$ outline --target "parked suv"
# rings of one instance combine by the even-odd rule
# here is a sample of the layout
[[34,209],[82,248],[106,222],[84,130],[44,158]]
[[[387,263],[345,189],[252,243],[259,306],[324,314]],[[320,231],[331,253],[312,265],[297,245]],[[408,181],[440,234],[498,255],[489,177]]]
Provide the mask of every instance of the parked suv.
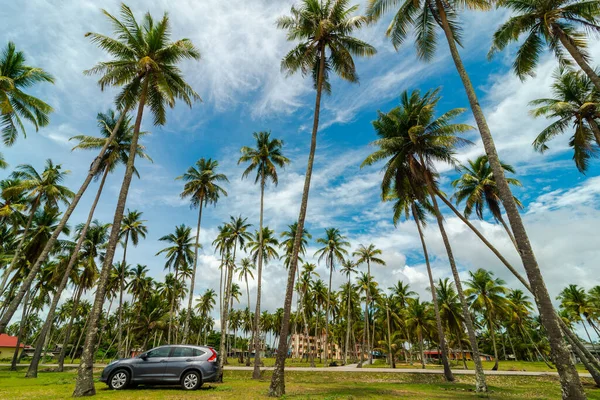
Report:
[[118,390],[143,384],[180,384],[184,390],[194,390],[200,388],[204,382],[214,382],[218,376],[218,357],[216,352],[213,348],[205,346],[179,345],[171,345],[158,347],[148,351],[134,358],[117,360],[112,362],[104,368],[100,380],[105,383],[112,389]]

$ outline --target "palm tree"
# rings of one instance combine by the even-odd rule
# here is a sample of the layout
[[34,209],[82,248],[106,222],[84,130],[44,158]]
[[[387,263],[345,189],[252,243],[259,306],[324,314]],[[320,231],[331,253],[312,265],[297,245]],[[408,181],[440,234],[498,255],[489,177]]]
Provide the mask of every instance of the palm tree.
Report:
[[147,228],[145,224],[146,220],[141,220],[142,212],[135,210],[132,211],[128,209],[123,218],[119,238],[123,240],[123,258],[121,263],[120,272],[119,306],[118,327],[118,337],[117,341],[119,350],[119,358],[125,357],[122,338],[123,294],[125,285],[126,271],[127,265],[126,261],[128,244],[130,238],[133,245],[137,247],[140,237],[145,240],[147,232]]
[[351,317],[351,275],[357,273],[357,265],[353,260],[347,259],[342,262],[341,272],[348,278],[347,284],[349,289],[347,295],[347,319],[346,336],[344,350],[344,365],[347,364],[349,343],[350,341]]
[[432,318],[430,304],[426,302],[421,303],[419,299],[417,298],[408,302],[406,325],[415,332],[419,341],[420,349],[420,354],[422,369],[425,369],[425,361],[423,345],[423,336],[435,328]]
[[[258,231],[259,235],[258,243],[262,243],[263,222],[264,212],[264,190],[268,179],[276,186],[278,183],[277,167],[282,168],[289,163],[289,159],[282,154],[283,141],[270,137],[271,133],[262,131],[252,133],[256,143],[254,148],[245,146],[241,149],[241,156],[237,163],[249,163],[249,165],[242,174],[242,178],[246,178],[251,173],[256,170],[255,184],[260,182],[260,214],[259,227]],[[258,256],[257,299],[255,311],[255,327],[257,327],[260,311],[262,281],[262,251],[258,251]],[[253,379],[260,379],[260,354],[257,350],[255,354]],[[256,341],[257,336],[255,331],[254,336]],[[259,344],[255,342],[255,347]]]
[[561,303],[561,307],[566,310],[574,316],[576,321],[581,321],[589,341],[592,346],[595,347],[585,324],[585,322],[600,336],[598,329],[593,322],[593,317],[596,311],[588,295],[583,288],[573,284],[569,284],[566,288],[562,290],[557,298]]
[[17,262],[22,255],[21,252],[33,220],[37,210],[42,205],[47,208],[58,208],[60,203],[68,204],[70,199],[74,196],[73,192],[65,186],[61,184],[71,171],[63,170],[61,164],[54,164],[51,159],[47,159],[42,173],[38,172],[33,166],[26,164],[17,166],[16,170],[12,174],[12,178],[19,181],[16,185],[6,189],[8,192],[27,193],[30,202],[28,219],[21,233],[21,237],[18,243],[9,267],[5,270],[4,275],[0,284],[0,294],[4,291],[7,280],[9,276],[13,271]]
[[508,289],[504,286],[505,282],[502,279],[493,277],[493,273],[480,268],[476,272],[469,271],[470,279],[466,281],[467,289],[465,292],[473,310],[482,314],[486,320],[491,338],[494,352],[495,363],[492,370],[498,370],[498,353],[496,344],[495,331],[496,320],[500,319],[501,316],[507,312],[507,301],[504,295],[508,294]]
[[[348,7],[348,0],[332,0],[324,2],[319,0],[301,0],[301,6],[291,8],[291,16],[280,17],[277,22],[278,27],[288,32],[288,41],[300,41],[282,60],[282,69],[291,74],[299,71],[304,75],[311,74],[316,94],[310,149],[298,222],[298,231],[295,241],[288,275],[282,329],[279,336],[283,338],[288,336],[295,275],[298,264],[298,257],[308,203],[308,198],[317,141],[322,91],[330,94],[331,88],[330,76],[332,72],[350,82],[358,82],[353,56],[373,56],[376,52],[375,48],[363,41],[351,36],[354,31],[367,24],[368,20],[365,16],[352,16],[358,9],[358,5]],[[281,340],[279,345],[275,370],[269,390],[269,396],[279,397],[285,394],[284,373],[284,363],[287,352],[285,340]]]
[[579,171],[585,173],[588,167],[590,159],[598,156],[598,146],[600,146],[600,128],[596,120],[600,117],[600,93],[593,85],[590,79],[580,71],[575,72],[560,67],[553,75],[552,93],[554,97],[534,100],[528,104],[536,107],[529,112],[536,117],[543,116],[555,120],[541,132],[533,142],[533,146],[537,151],[544,152],[549,148],[547,144],[553,138],[572,129],[575,130],[569,142],[569,146],[573,148],[573,159]]
[[[194,254],[192,250],[193,244],[192,245],[193,236],[192,238],[191,228],[182,224],[175,227],[175,232],[164,236],[158,240],[166,242],[170,245],[156,253],[156,255],[164,253],[167,260],[165,264],[165,269],[174,270],[173,280],[177,281],[179,277],[179,273],[180,269],[191,264],[193,260]],[[171,302],[168,332],[167,339],[168,343],[171,343],[171,334],[173,322],[173,317],[175,310],[175,300],[176,296],[172,295],[170,298]]]
[[[564,342],[559,320],[555,311],[521,217],[503,170],[492,135],[476,93],[456,45],[460,43],[460,26],[457,20],[457,10],[466,8],[474,10],[489,10],[492,3],[485,1],[470,0],[466,2],[435,0],[405,0],[393,19],[387,32],[396,47],[400,46],[406,38],[411,27],[416,31],[417,56],[421,59],[430,60],[435,53],[437,36],[436,25],[442,28],[446,40],[454,63],[463,85],[498,187],[498,191],[509,220],[512,231],[519,248],[519,253],[533,290],[544,327],[549,337],[550,344],[560,377],[564,398],[577,399],[584,399],[585,395],[581,383]],[[400,0],[369,0],[368,16],[373,19],[378,18],[393,5],[397,4]],[[479,386],[476,390],[483,391],[485,387]]]
[[450,243],[445,230],[442,216],[436,198],[438,192],[434,162],[445,162],[455,166],[454,147],[470,143],[455,134],[471,130],[470,126],[463,124],[453,124],[452,120],[464,112],[464,109],[453,109],[434,119],[436,105],[439,101],[438,90],[427,91],[422,97],[419,91],[413,91],[410,95],[406,91],[401,94],[401,105],[387,113],[379,112],[379,118],[372,123],[380,139],[373,143],[380,148],[365,159],[362,165],[371,165],[380,160],[387,159],[381,187],[383,194],[394,190],[400,198],[419,196],[422,204],[426,203],[426,192],[429,192],[432,207],[446,250],[459,297],[461,301],[463,312],[476,367],[476,391],[487,391],[483,369],[479,355],[474,327],[469,311]]
[[324,260],[329,270],[329,282],[327,296],[325,323],[325,339],[324,343],[325,350],[323,356],[323,360],[324,366],[327,366],[327,361],[329,350],[329,325],[331,288],[333,271],[335,268],[335,262],[343,263],[349,252],[344,248],[350,246],[350,244],[337,228],[327,228],[325,231],[325,237],[316,239],[317,243],[324,246],[315,252],[315,256],[319,256],[318,261],[320,262]]
[[[48,330],[50,329],[53,316],[72,269],[75,264],[79,252],[93,217],[104,187],[108,174],[114,171],[119,164],[126,164],[131,141],[133,134],[133,128],[130,117],[123,117],[118,120],[113,110],[110,110],[106,113],[98,113],[97,118],[98,125],[102,137],[79,135],[70,139],[80,142],[72,149],[106,149],[95,173],[95,179],[101,177],[96,196],[89,211],[88,216],[64,273],[62,280],[53,299],[45,324],[38,338],[38,342],[43,343]],[[37,370],[42,353],[42,347],[36,345],[36,349],[27,373],[27,377],[37,377]],[[144,146],[138,145],[138,157],[152,160],[144,151]]]
[[440,319],[444,322],[445,328],[449,333],[449,338],[453,333],[456,337],[455,343],[458,345],[460,353],[462,357],[464,369],[468,369],[463,348],[464,325],[464,318],[462,312],[461,304],[457,294],[448,277],[443,279],[439,279],[438,283],[435,287],[435,291],[437,296],[437,300],[439,307]]
[[250,298],[248,280],[248,275],[254,280],[254,276],[252,271],[256,268],[250,258],[246,257],[241,260],[240,265],[236,272],[238,272],[238,279],[245,281],[247,294],[247,299],[248,309],[250,309]]
[[0,56],[0,130],[4,144],[8,146],[14,144],[20,130],[22,135],[26,136],[22,118],[34,125],[36,130],[49,124],[49,114],[53,112],[53,108],[41,100],[24,92],[23,89],[29,88],[35,84],[43,82],[54,83],[54,78],[41,68],[32,67],[25,64],[25,56],[23,52],[17,51],[14,43],[9,41],[6,47]]
[[223,306],[221,325],[221,337],[219,354],[225,355],[219,359],[219,371],[220,381],[222,377],[223,366],[226,360],[226,334],[228,327],[229,304],[231,297],[232,281],[236,256],[236,251],[239,245],[240,249],[244,248],[247,242],[251,240],[251,236],[247,229],[252,225],[247,223],[247,219],[240,216],[236,217],[231,216],[226,232],[227,234],[227,240],[233,251],[230,259],[226,262],[225,297],[222,302]]
[[228,182],[226,175],[216,172],[218,165],[218,161],[210,159],[201,158],[197,161],[195,166],[190,167],[185,174],[177,178],[186,181],[181,197],[184,198],[190,197],[192,208],[198,207],[199,209],[194,252],[194,257],[187,311],[184,326],[183,343],[187,343],[190,319],[198,258],[198,251],[200,246],[199,241],[203,206],[210,204],[216,205],[221,195],[227,196],[227,192],[218,184],[222,182]]
[[[353,256],[358,257],[357,264],[358,265],[366,263],[368,268],[367,273],[367,278],[371,280],[371,274],[370,269],[371,263],[382,265],[386,266],[385,261],[377,257],[377,256],[382,254],[381,250],[376,248],[373,244],[369,244],[366,248],[362,243],[357,250],[353,254]],[[372,353],[370,350],[369,335],[365,334],[363,337],[363,349],[367,349],[369,362],[372,365]],[[367,316],[370,303],[370,294],[368,290],[367,293],[365,307],[365,316]],[[365,318],[365,332],[369,333],[369,323],[368,318]],[[366,347],[364,342],[365,336],[367,340]],[[362,367],[362,356],[361,361],[358,367]],[[364,354],[364,351],[360,354]]]
[[[113,56],[113,60],[100,63],[86,73],[103,75],[99,80],[100,89],[112,86],[123,87],[115,100],[120,111],[128,110],[137,103],[138,107],[129,157],[115,212],[112,229],[93,307],[90,316],[82,360],[82,366],[93,364],[93,350],[96,338],[96,328],[104,299],[105,287],[118,241],[125,205],[133,171],[143,113],[146,103],[150,108],[156,125],[164,125],[166,121],[166,105],[173,108],[177,98],[190,106],[193,100],[200,99],[199,95],[183,80],[181,72],[176,64],[185,59],[199,60],[200,54],[188,39],[182,39],[175,42],[170,42],[170,25],[167,13],[156,23],[149,13],[145,14],[142,24],[138,24],[131,10],[126,5],[121,4],[121,20],[105,11],[103,12],[111,22],[117,35],[117,39],[97,33],[86,33],[91,40]],[[92,369],[80,367],[74,396],[91,395],[95,393],[93,382]]]
[[[482,155],[473,160],[468,160],[468,166],[464,165],[461,166],[462,176],[452,182],[452,186],[458,190],[453,195],[458,205],[465,200],[464,216],[468,218],[474,210],[479,219],[483,221],[483,214],[485,207],[489,210],[496,221],[501,223],[516,248],[517,246],[514,236],[502,216],[501,203],[495,178],[486,155]],[[514,174],[516,170],[510,165],[501,162],[503,170]],[[521,186],[520,181],[514,178],[506,178],[508,183],[514,186]],[[515,197],[513,198],[519,208],[523,208],[521,202]]]
[[[455,381],[449,364],[445,336],[442,327],[441,317],[428,252],[422,228],[426,223],[425,212],[432,209],[431,205],[425,201],[422,203],[418,202],[419,198],[425,198],[424,193],[426,189],[422,186],[415,189],[421,191],[418,193],[413,193],[409,180],[405,178],[401,183],[403,187],[399,193],[393,193],[388,196],[387,200],[395,201],[393,208],[394,210],[394,224],[398,224],[397,223],[403,214],[407,220],[412,213],[412,217],[415,222],[419,236],[421,242],[429,280],[433,306],[435,315],[439,341],[441,352],[441,357],[444,368],[445,379],[450,382]],[[400,183],[396,181],[396,186]]]
[[560,64],[565,65],[571,64],[565,57],[564,48],[600,91],[600,79],[597,74],[589,64],[590,59],[586,51],[587,43],[585,34],[575,30],[576,25],[592,32],[600,32],[599,20],[600,12],[597,1],[559,0],[527,0],[523,1],[507,0],[500,5],[516,13],[494,33],[492,46],[489,53],[490,57],[497,52],[503,50],[509,43],[517,41],[524,34],[528,35],[518,51],[513,66],[515,73],[523,80],[529,75],[533,75],[545,45],[553,51]]

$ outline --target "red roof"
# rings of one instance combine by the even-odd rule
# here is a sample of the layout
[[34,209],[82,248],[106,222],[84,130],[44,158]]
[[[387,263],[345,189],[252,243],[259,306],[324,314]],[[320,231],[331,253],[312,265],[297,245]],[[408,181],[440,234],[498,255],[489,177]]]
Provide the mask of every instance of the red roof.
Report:
[[[6,334],[0,334],[0,347],[7,347],[12,348],[16,347],[18,339],[16,336],[10,336]],[[21,348],[25,346],[22,342],[20,345]]]

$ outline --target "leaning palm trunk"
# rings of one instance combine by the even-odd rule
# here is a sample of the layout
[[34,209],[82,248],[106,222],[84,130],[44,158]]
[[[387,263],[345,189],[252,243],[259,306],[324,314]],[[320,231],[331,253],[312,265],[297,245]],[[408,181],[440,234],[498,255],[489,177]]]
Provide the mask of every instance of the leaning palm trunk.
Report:
[[202,204],[203,200],[201,197],[199,204],[199,213],[198,217],[197,230],[195,242],[195,249],[194,260],[191,279],[190,286],[190,291],[188,301],[188,306],[184,325],[184,329],[182,343],[186,344],[188,340],[189,331],[190,327],[190,319],[192,311],[192,306],[194,289],[195,285],[195,278],[196,274],[198,257],[199,241],[200,232],[202,215]]
[[263,257],[263,225],[264,203],[265,174],[264,170],[261,170],[261,187],[260,202],[259,237],[257,283],[257,297],[255,309],[253,334],[255,354],[254,361],[254,365],[252,379],[260,379],[261,375],[260,366],[260,345],[259,324],[261,308],[262,271]]
[[30,295],[29,292],[25,298],[22,313],[17,340],[17,342],[13,356],[10,369],[12,371],[16,371],[17,364],[19,357],[20,344],[25,333],[25,329],[26,321],[28,316],[27,312]]
[[12,317],[18,308],[25,294],[29,289],[33,281],[36,277],[42,265],[46,260],[58,237],[63,230],[81,198],[87,189],[90,183],[100,167],[101,161],[109,146],[114,140],[118,130],[127,112],[126,108],[122,113],[114,127],[110,137],[109,137],[96,158],[91,164],[89,172],[79,190],[73,198],[64,213],[58,225],[47,242],[25,279],[21,285],[17,294],[11,302],[9,306],[0,319],[0,333],[4,333],[6,328]]
[[98,329],[98,321],[101,313],[106,291],[106,286],[117,245],[128,193],[134,170],[134,163],[138,147],[139,135],[148,88],[149,80],[144,79],[141,91],[137,115],[124,177],[118,199],[109,240],[102,269],[97,282],[97,290],[92,309],[90,313],[88,327],[80,365],[78,369],[78,376],[75,390],[73,394],[74,397],[86,396],[95,394],[93,375],[93,366],[95,345]]
[[492,315],[490,315],[488,319],[488,327],[492,340],[493,349],[494,353],[495,363],[492,369],[493,371],[498,370],[498,365],[499,363],[497,346],[496,341],[495,332],[492,320]]
[[442,326],[438,302],[437,301],[437,295],[432,274],[427,248],[424,238],[420,222],[419,222],[415,206],[413,203],[411,207],[412,210],[413,218],[417,227],[423,250],[424,257],[426,264],[434,308],[437,328],[443,366],[445,379],[449,382],[455,381],[449,365],[447,348],[444,333]]
[[118,325],[118,337],[117,341],[118,345],[118,358],[124,358],[124,348],[122,335],[123,325],[123,304],[124,284],[125,278],[126,260],[127,248],[129,236],[129,231],[126,231],[125,238],[123,246],[123,258],[119,274],[119,302]]
[[592,82],[596,88],[596,89],[600,91],[600,78],[593,69],[588,63],[585,59],[583,55],[577,47],[573,42],[571,38],[567,36],[565,32],[561,28],[555,24],[553,24],[552,29],[553,32],[558,38],[561,43],[569,53],[571,56]]
[[78,257],[78,255],[92,220],[97,205],[99,200],[109,171],[109,169],[105,168],[96,196],[90,210],[85,224],[71,256],[69,262],[54,296],[44,324],[36,343],[34,355],[28,369],[26,376],[32,378],[37,377],[38,368],[42,353],[44,340],[51,328],[55,312],[63,292],[68,282],[72,270]]
[[[579,376],[571,360],[569,352],[565,344],[551,298],[548,292],[517,207],[509,186],[499,159],[493,139],[474,89],[458,51],[452,30],[449,24],[445,10],[441,0],[436,0],[436,4],[454,63],[465,88],[466,93],[483,142],[484,148],[497,183],[498,190],[509,220],[514,236],[519,248],[519,253],[531,284],[542,322],[547,332],[554,359],[560,376],[561,386],[563,399],[582,400],[586,398]],[[600,81],[596,86],[600,91]]]
[[64,342],[59,355],[57,371],[62,373],[64,370],[64,360],[66,356],[66,351],[67,347],[71,340],[72,328],[74,320],[77,314],[80,297],[81,297],[83,290],[82,286],[79,286],[76,293],[72,307],[72,310],[68,324],[66,328]]
[[84,333],[89,322],[89,317],[85,319],[84,325],[77,340],[76,344],[72,350],[70,357],[71,359],[71,363],[73,363],[75,357],[80,344]]
[[[296,234],[293,247],[287,282],[283,318],[280,333],[280,337],[287,338],[289,331],[289,326],[294,285],[294,280],[298,263],[298,257],[304,226],[308,204],[308,200],[314,160],[316,149],[319,120],[321,97],[323,84],[325,61],[325,48],[321,46],[320,53],[320,66],[318,72],[317,83],[316,87],[317,91],[313,124],[310,148],[300,209]],[[276,361],[269,390],[269,396],[274,397],[280,397],[285,394],[285,361],[287,353],[286,344],[286,340],[281,340],[278,347]]]
[[450,243],[444,227],[442,214],[440,212],[432,184],[430,179],[428,179],[428,186],[438,225],[446,250],[448,257],[459,299],[461,303],[464,318],[475,364],[476,386],[476,392],[487,392],[487,386],[479,353],[475,331],[466,299],[462,287],[459,274],[456,265]]
[[600,146],[600,127],[594,118],[587,118],[586,120],[590,126],[595,138],[597,144]]

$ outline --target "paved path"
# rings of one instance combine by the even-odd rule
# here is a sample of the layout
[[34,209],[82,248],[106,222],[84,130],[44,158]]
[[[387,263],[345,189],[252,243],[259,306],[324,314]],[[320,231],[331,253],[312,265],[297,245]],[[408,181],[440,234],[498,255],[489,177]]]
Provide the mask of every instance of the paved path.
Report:
[[[357,368],[357,364],[337,367],[318,367],[314,368],[308,367],[286,367],[286,371],[319,372],[343,372],[350,373],[354,372],[377,373],[393,373],[416,374],[443,374],[443,370],[439,369],[395,368],[397,369],[385,368]],[[532,371],[498,371],[486,370],[485,375],[502,376],[558,376],[558,372]],[[252,371],[254,367],[238,366],[225,366],[225,370]],[[451,371],[457,375],[475,375],[475,370],[468,370],[456,369]],[[55,368],[58,364],[41,364],[40,368]],[[74,368],[80,366],[77,364],[63,364],[67,368]],[[578,373],[582,377],[591,378],[590,373]],[[101,368],[106,366],[106,364],[95,364],[95,368]],[[262,370],[273,370],[275,367],[263,367]],[[10,363],[3,363],[0,367],[9,367]],[[20,364],[19,367],[26,367],[28,364]]]

